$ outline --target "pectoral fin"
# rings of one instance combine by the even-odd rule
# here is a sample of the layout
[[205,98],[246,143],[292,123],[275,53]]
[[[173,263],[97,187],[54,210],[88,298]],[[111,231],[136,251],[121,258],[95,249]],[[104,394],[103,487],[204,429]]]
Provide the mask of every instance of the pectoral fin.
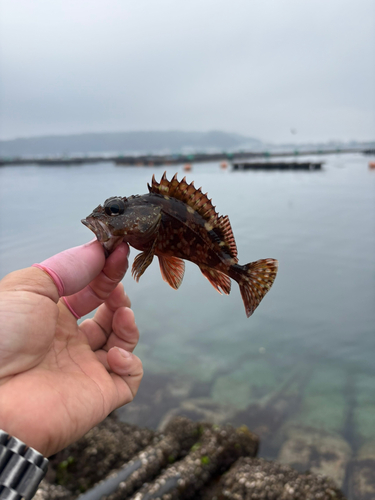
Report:
[[184,274],[185,268],[185,264],[183,260],[179,258],[171,256],[162,256],[158,255],[161,273],[164,281],[166,281],[173,289],[178,289],[182,282]]
[[148,228],[148,232],[154,237],[152,244],[149,249],[138,254],[134,260],[132,267],[132,274],[135,280],[138,282],[140,278],[151,263],[153,259],[155,252],[157,240],[157,236],[161,220],[161,213],[158,213],[154,223]]
[[132,270],[132,274],[135,280],[138,282],[140,278],[152,261],[154,256],[154,253],[150,251],[146,251],[148,252],[143,252],[137,255],[133,263]]

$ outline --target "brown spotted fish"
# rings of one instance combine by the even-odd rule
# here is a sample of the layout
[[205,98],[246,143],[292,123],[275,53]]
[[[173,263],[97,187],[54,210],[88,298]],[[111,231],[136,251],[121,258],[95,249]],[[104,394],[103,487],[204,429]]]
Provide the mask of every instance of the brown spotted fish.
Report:
[[185,180],[177,181],[177,174],[168,182],[165,172],[159,184],[154,178],[147,194],[126,197],[111,197],[105,201],[104,206],[100,205],[82,222],[94,232],[106,251],[110,254],[123,240],[141,252],[134,260],[132,274],[137,282],[156,255],[158,258],[163,279],[175,290],[179,287],[183,279],[185,266],[183,259],[189,260],[199,266],[200,270],[219,293],[230,294],[232,277],[239,285],[247,316],[252,314],[272,285],[276,276],[278,264],[276,259],[264,259],[244,265],[238,264],[237,248],[228,216],[219,216],[207,195]]

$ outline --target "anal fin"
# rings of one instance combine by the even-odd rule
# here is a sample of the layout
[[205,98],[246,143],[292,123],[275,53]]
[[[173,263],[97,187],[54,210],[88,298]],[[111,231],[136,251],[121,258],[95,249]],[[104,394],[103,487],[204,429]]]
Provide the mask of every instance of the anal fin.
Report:
[[220,294],[223,293],[227,295],[230,293],[231,287],[231,278],[226,275],[220,271],[210,267],[202,265],[200,269],[202,273],[208,280],[212,285]]
[[166,281],[173,289],[178,289],[182,282],[184,274],[185,268],[185,263],[182,259],[172,256],[166,256],[158,255],[161,273],[164,281]]

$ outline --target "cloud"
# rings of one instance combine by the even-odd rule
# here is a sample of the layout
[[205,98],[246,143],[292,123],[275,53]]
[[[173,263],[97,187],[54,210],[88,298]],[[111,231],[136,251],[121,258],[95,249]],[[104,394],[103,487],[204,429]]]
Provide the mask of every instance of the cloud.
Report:
[[201,130],[219,129],[237,132],[271,141],[289,141],[292,127],[298,131],[292,140],[371,139],[375,131],[374,108],[375,68],[374,3],[370,0],[358,3],[348,0],[266,1],[232,0],[191,0],[187,2],[173,0],[131,0],[84,1],[8,0],[1,3],[0,66],[2,81],[0,90],[1,120],[1,136],[5,138],[53,133],[130,130]]

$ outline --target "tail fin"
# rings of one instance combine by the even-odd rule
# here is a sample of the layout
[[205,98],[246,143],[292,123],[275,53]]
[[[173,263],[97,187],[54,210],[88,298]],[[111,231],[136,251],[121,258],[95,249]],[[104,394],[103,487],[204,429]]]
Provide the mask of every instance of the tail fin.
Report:
[[242,267],[238,281],[242,298],[244,303],[247,317],[251,316],[271,287],[276,277],[278,266],[278,261],[274,259],[263,259],[248,264]]

